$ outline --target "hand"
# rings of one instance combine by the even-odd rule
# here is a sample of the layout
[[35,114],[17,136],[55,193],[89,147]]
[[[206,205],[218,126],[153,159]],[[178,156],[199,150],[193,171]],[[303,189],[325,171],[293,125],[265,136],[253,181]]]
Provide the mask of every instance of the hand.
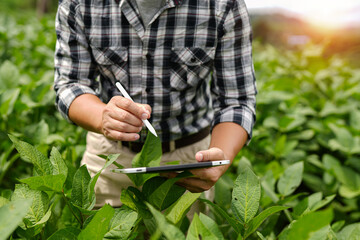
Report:
[[[202,192],[210,189],[226,171],[229,167],[229,165],[225,165],[221,166],[213,167],[201,169],[196,169],[189,171],[195,176],[193,177],[180,179],[177,184],[184,187],[188,190],[192,192]],[[205,161],[209,161],[222,160],[227,159],[223,151],[218,148],[214,147],[207,150],[201,151],[196,153],[195,157],[198,162]],[[176,177],[177,173],[167,173],[166,176],[170,178]]]
[[151,107],[146,104],[139,104],[120,96],[114,96],[108,103],[105,107],[102,113],[102,119],[101,130],[104,136],[110,139],[117,141],[134,141],[141,137],[137,133],[141,131],[143,124],[142,119],[144,120],[150,118],[151,111]]

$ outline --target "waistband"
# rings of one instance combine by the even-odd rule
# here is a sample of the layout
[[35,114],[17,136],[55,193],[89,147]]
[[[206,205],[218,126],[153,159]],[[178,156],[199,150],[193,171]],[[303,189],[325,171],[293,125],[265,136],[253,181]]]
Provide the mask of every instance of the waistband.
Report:
[[[188,146],[202,140],[210,134],[210,127],[206,127],[198,132],[173,141],[167,142],[162,142],[162,152],[165,153],[175,151],[173,150],[187,146]],[[145,143],[135,142],[122,141],[121,144],[126,147],[130,149],[133,152],[137,153],[141,151],[144,144]]]

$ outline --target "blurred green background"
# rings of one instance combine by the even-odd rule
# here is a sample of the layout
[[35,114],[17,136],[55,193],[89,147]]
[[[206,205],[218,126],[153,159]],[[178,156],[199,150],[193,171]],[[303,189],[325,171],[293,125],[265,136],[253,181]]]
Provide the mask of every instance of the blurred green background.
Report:
[[[331,210],[333,214],[329,225],[322,229],[323,239],[330,233],[339,234],[347,227],[360,222],[360,42],[360,25],[355,25],[332,28],[311,24],[303,18],[284,11],[262,11],[250,9],[251,18],[254,35],[253,55],[259,93],[257,97],[257,119],[251,143],[240,152],[228,172],[217,184],[215,201],[225,209],[230,209],[231,193],[234,179],[245,164],[251,166],[261,183],[262,191],[260,208],[264,209],[274,204],[285,204],[291,208],[286,216],[282,214],[272,218],[258,230],[268,239],[273,239],[293,220],[302,218],[306,213],[326,208]],[[7,135],[9,133],[36,146],[40,151],[47,155],[53,146],[57,147],[66,161],[71,177],[78,166],[85,147],[85,131],[67,123],[54,107],[55,95],[53,89],[53,59],[56,37],[54,28],[57,1],[35,0],[0,0],[0,196],[9,199],[19,179],[32,176],[33,172],[31,164],[21,159]],[[301,181],[297,187],[286,193],[280,191],[277,182],[285,176],[286,169],[299,162],[303,162],[303,171],[297,171]],[[49,234],[60,226],[51,225]]]

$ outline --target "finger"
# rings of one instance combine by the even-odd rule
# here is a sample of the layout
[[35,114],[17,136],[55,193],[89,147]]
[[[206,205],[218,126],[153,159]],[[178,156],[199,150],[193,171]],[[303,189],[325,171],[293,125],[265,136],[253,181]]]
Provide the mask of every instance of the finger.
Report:
[[120,132],[112,129],[108,129],[104,130],[104,136],[112,140],[117,141],[134,141],[139,139],[140,138],[139,134],[133,133]]
[[143,124],[143,122],[138,117],[127,111],[123,109],[119,108],[115,108],[113,112],[112,110],[109,114],[109,116],[117,121],[126,123],[133,126],[137,127],[141,127]]
[[129,112],[136,116],[137,118],[142,119],[144,120],[149,118],[150,117],[150,113],[145,107],[141,106],[138,104],[129,99],[128,99],[118,96],[118,98],[114,99],[115,103],[116,106]]
[[222,150],[218,148],[210,148],[210,149],[197,152],[195,156],[196,160],[199,161],[209,161],[220,160],[224,158],[224,154]]
[[213,185],[211,183],[201,179],[197,178],[185,178],[176,182],[176,184],[186,188],[188,190],[195,193],[196,192],[201,192],[209,190]]
[[150,115],[152,113],[152,109],[150,105],[146,104],[141,104],[137,103],[139,106],[145,108],[145,111],[148,111]]
[[110,129],[121,132],[132,133],[136,133],[141,131],[142,130],[142,126],[134,126],[125,122],[123,122],[116,120],[112,118],[108,118],[103,124],[103,128],[106,129]]

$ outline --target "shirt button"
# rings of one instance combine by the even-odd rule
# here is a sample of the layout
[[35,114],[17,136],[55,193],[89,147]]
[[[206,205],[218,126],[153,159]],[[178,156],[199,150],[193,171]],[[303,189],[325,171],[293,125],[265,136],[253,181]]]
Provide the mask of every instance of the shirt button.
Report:
[[152,58],[152,55],[149,53],[146,54],[146,59],[149,60],[153,59]]
[[194,57],[193,57],[189,60],[193,63],[197,62],[196,61],[196,58]]
[[145,93],[150,93],[150,87],[146,87],[145,91],[147,92]]

